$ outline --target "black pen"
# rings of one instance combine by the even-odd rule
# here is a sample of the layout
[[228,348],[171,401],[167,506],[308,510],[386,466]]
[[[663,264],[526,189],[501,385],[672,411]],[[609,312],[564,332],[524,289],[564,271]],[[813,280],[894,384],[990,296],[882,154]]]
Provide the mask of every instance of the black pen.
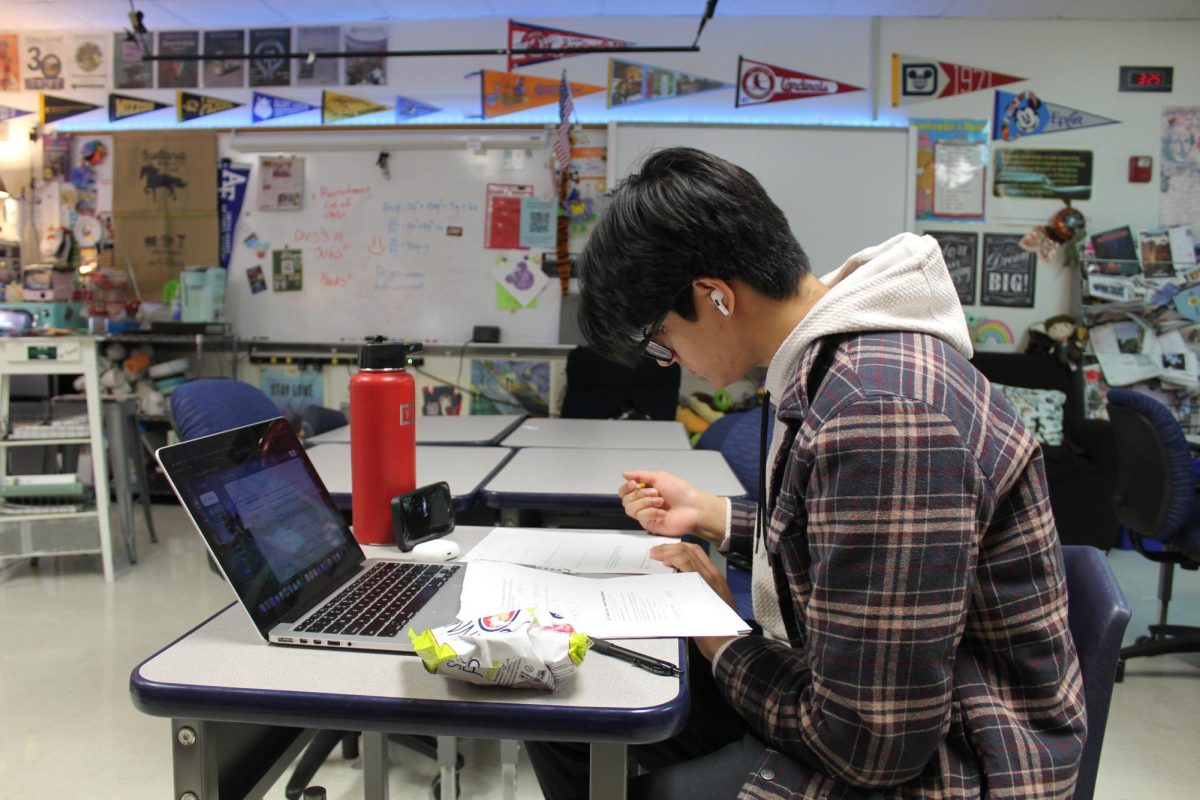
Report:
[[682,675],[682,670],[673,664],[620,646],[604,640],[589,637],[592,642],[592,649],[602,654],[625,661],[650,672],[660,675],[677,677]]

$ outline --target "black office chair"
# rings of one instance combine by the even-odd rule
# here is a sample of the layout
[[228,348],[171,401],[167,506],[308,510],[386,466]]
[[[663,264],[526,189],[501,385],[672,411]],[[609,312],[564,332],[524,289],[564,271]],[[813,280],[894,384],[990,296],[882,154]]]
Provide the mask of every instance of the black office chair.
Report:
[[[1175,564],[1192,571],[1200,567],[1200,504],[1197,497],[1196,465],[1190,447],[1176,418],[1166,406],[1148,395],[1126,389],[1111,389],[1107,395],[1109,417],[1115,434],[1117,458],[1116,492],[1114,502],[1118,519],[1128,530],[1135,549],[1144,556],[1160,565],[1158,596],[1160,601],[1159,623],[1149,627],[1149,636],[1139,637],[1135,644],[1122,649],[1117,681],[1122,679],[1126,660],[1132,658],[1171,653],[1200,652],[1200,628],[1167,624]],[[1148,538],[1162,543],[1162,550],[1152,550],[1145,545]]]
[[679,400],[681,369],[677,363],[665,368],[647,359],[633,368],[606,360],[588,347],[580,346],[569,352],[566,367],[566,390],[560,415],[565,418],[674,420]]
[[[170,396],[170,407],[173,423],[181,438],[187,440],[277,417],[281,412],[264,392],[245,382],[227,379],[207,379],[189,382],[177,388]],[[341,741],[343,757],[350,759],[358,757],[358,732],[329,730],[319,730],[302,755],[285,789],[286,797],[292,800],[300,798],[321,765],[325,762],[335,746]],[[435,760],[437,756],[436,738],[395,734],[388,738]],[[316,409],[305,416],[314,436],[323,423],[335,428],[338,421],[345,425],[345,416],[335,410],[312,407]],[[435,797],[440,797],[440,776],[434,780],[433,789]],[[456,772],[461,771],[463,763],[462,755],[457,755]],[[210,556],[209,563],[214,572],[220,573]]]
[[1108,714],[1118,665],[1121,642],[1131,613],[1104,553],[1095,547],[1081,546],[1062,546],[1068,593],[1068,625],[1078,653],[1085,696],[1088,724],[1087,738],[1081,755],[1079,772],[1073,800],[1092,800]]

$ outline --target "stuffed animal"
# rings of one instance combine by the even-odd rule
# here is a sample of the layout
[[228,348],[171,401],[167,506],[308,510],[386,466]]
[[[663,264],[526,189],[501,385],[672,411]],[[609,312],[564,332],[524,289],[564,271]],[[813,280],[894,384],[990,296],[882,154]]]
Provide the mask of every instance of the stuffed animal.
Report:
[[1066,314],[1049,317],[1044,323],[1036,323],[1029,328],[1029,342],[1026,349],[1026,353],[1047,355],[1056,359],[1061,365],[1074,371],[1079,368],[1083,360],[1083,353],[1079,337],[1079,326],[1074,318]]

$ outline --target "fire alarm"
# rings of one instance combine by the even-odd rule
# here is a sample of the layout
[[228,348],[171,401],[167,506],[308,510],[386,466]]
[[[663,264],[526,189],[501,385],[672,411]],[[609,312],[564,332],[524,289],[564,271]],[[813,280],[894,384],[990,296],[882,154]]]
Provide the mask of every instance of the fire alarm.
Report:
[[1151,179],[1151,173],[1153,160],[1151,156],[1132,156],[1129,158],[1128,177],[1128,181],[1132,183],[1148,183]]

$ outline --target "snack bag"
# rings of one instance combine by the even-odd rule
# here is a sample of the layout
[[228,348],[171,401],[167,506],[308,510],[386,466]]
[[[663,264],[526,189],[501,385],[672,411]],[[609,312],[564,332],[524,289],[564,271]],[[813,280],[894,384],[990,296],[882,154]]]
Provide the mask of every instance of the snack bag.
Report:
[[[410,630],[410,636],[427,672],[471,683],[519,688],[541,688],[554,690],[571,678],[590,645],[590,640],[554,615],[529,609],[521,609],[432,629],[419,633]],[[550,624],[542,624],[539,618],[549,618]]]

